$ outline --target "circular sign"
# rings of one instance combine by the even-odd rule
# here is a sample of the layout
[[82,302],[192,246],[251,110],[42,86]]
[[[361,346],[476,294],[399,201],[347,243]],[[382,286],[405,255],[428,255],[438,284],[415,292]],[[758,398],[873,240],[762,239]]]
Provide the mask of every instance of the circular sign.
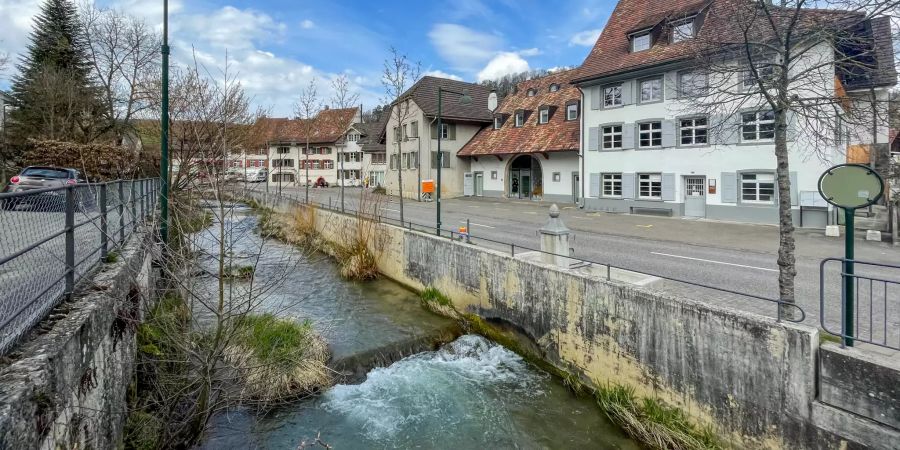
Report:
[[867,207],[877,202],[884,192],[884,182],[880,175],[867,166],[859,164],[840,164],[829,169],[819,178],[819,192],[828,203],[846,209],[857,209]]

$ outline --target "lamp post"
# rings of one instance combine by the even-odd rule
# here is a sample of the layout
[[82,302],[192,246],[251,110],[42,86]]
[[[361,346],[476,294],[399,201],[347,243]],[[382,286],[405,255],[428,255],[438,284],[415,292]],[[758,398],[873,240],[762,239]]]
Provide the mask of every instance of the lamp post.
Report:
[[452,91],[439,86],[438,91],[437,131],[437,167],[436,208],[436,234],[440,237],[442,224],[441,221],[441,202],[442,172],[443,158],[441,148],[442,136],[443,132],[442,125],[442,99],[443,93],[447,93],[459,95],[459,100],[462,105],[468,105],[472,103],[472,99],[465,90],[461,92]]
[[7,166],[8,165],[7,156],[9,153],[9,146],[7,138],[7,109],[10,105],[4,102],[0,107],[2,110],[2,118],[0,118],[0,127],[2,127],[2,131],[3,151],[0,155],[0,181],[0,189],[7,184]]
[[169,215],[168,210],[169,188],[168,168],[169,162],[169,150],[168,146],[169,136],[169,58],[170,50],[168,44],[168,0],[164,0],[163,23],[163,40],[161,48],[162,64],[161,138],[160,186],[160,204],[161,212],[160,237],[163,244],[168,244]]

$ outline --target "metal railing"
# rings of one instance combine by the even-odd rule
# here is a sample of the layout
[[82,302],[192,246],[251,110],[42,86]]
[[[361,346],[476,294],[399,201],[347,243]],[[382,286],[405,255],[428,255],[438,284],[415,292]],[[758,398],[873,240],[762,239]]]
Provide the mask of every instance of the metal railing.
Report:
[[89,183],[0,194],[0,355],[5,354],[56,306],[64,299],[72,295],[80,281],[102,262],[112,258],[142,221],[154,214],[157,202],[158,179],[139,179],[96,183]]
[[[562,256],[576,263],[580,266],[597,266],[605,269],[606,280],[612,280],[613,270],[633,273],[694,287],[706,289],[719,293],[724,293],[756,301],[762,301],[773,305],[775,310],[774,317],[779,321],[783,320],[798,323],[805,321],[807,316],[805,310],[798,304],[791,302],[786,302],[780,299],[711,285],[669,276],[657,274],[617,265],[607,262],[601,262],[569,255],[558,255],[511,242],[492,239],[471,234],[471,230],[468,226],[465,234],[456,230],[441,228],[440,236],[448,239],[467,242],[471,244],[473,240],[494,244],[501,251],[507,251],[513,257],[524,252],[534,252],[556,256]],[[438,230],[435,225],[421,224],[406,220],[402,221],[382,215],[374,215],[360,211],[358,207],[352,209],[345,204],[346,212],[342,212],[340,204],[329,200],[328,204],[310,200],[309,204],[334,212],[360,216],[377,222],[396,225],[414,231],[436,234]],[[301,205],[306,203],[302,195],[292,196],[287,193],[283,192],[272,197],[286,199]]]
[[[900,266],[894,265],[837,258],[827,258],[820,263],[820,320],[822,328],[827,332],[840,338],[842,346],[853,346],[855,342],[867,343],[900,351]],[[825,289],[828,275],[837,275],[833,272],[828,272],[828,266],[840,265],[839,273],[841,286],[840,298],[829,296]],[[853,273],[847,273],[846,267],[848,262],[854,267]],[[840,310],[840,316],[836,318],[834,312]],[[834,307],[835,302],[839,302],[839,308]]]

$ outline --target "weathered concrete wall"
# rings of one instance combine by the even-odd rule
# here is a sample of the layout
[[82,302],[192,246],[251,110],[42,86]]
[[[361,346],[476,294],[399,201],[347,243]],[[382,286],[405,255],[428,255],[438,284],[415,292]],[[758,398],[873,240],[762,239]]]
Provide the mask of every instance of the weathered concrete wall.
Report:
[[[900,430],[900,361],[892,361],[877,355],[869,355],[853,348],[842,348],[835,344],[827,344],[820,348],[820,401]],[[900,446],[900,435],[898,435],[897,446]]]
[[142,304],[152,298],[155,282],[148,233],[135,233],[120,255],[118,262],[104,265],[85,289],[71,301],[62,303],[12,354],[10,360],[0,368],[0,449],[115,448],[120,445],[126,414],[126,391],[133,378],[135,355],[135,328],[141,318]]

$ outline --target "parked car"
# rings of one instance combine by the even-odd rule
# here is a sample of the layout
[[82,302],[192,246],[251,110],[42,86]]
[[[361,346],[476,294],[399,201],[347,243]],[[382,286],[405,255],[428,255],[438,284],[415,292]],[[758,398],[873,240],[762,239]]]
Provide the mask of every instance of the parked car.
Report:
[[265,168],[247,168],[246,170],[245,181],[249,183],[264,182],[268,179],[268,170]]
[[[51,188],[60,188],[86,182],[85,178],[77,169],[46,166],[32,166],[24,168],[19,174],[12,177],[3,192],[8,193],[18,193]],[[8,210],[15,209],[21,206],[28,206],[32,209],[47,210],[64,208],[66,195],[65,190],[60,190],[45,192],[34,195],[28,195],[2,199],[1,208]],[[86,207],[92,207],[96,206],[93,195],[90,191],[81,189],[76,192],[77,197],[76,202]]]

